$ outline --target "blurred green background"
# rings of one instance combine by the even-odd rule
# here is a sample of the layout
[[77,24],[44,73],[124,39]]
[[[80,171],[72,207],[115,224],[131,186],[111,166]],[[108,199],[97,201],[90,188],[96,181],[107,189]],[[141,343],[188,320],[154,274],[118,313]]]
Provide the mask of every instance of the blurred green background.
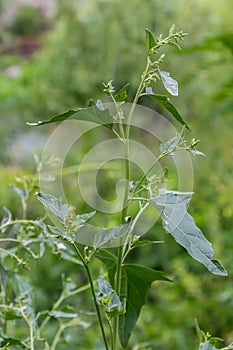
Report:
[[[1,119],[0,136],[0,180],[0,207],[6,206],[16,215],[20,215],[18,202],[9,186],[16,176],[32,172],[34,168],[33,153],[40,154],[42,146],[53,128],[49,127],[34,129],[26,125],[26,121],[45,119],[68,108],[85,106],[90,98],[102,98],[102,82],[113,79],[117,88],[130,81],[129,95],[133,96],[139,81],[145,58],[144,31],[147,27],[156,35],[167,33],[172,24],[176,23],[176,29],[190,33],[184,42],[182,53],[170,48],[163,67],[179,82],[180,94],[173,102],[191,127],[194,136],[201,140],[199,148],[207,157],[195,159],[195,192],[190,209],[198,225],[212,243],[216,255],[224,264],[229,273],[229,278],[212,277],[200,264],[196,263],[159,228],[151,236],[167,241],[164,245],[151,248],[142,248],[134,258],[137,262],[144,263],[151,267],[164,269],[174,278],[175,283],[152,286],[148,298],[148,305],[144,307],[138,324],[132,336],[131,347],[138,342],[151,342],[151,349],[197,349],[197,341],[194,329],[194,319],[197,318],[201,328],[229,342],[233,340],[233,282],[232,278],[233,192],[232,170],[233,152],[233,133],[232,98],[233,76],[232,56],[233,52],[232,6],[231,0],[198,0],[191,2],[183,0],[130,0],[126,2],[122,0],[55,1],[21,1],[1,0],[0,5],[0,55],[0,115]],[[60,284],[60,275],[63,270],[50,256],[41,261],[35,281],[43,308],[51,304],[51,295],[56,294],[51,287]],[[34,218],[41,214],[40,209],[35,205],[30,208],[30,215]],[[86,335],[82,334],[84,341],[95,333],[90,329]],[[45,282],[41,287],[40,279],[42,275]],[[75,274],[70,264],[70,273]]]

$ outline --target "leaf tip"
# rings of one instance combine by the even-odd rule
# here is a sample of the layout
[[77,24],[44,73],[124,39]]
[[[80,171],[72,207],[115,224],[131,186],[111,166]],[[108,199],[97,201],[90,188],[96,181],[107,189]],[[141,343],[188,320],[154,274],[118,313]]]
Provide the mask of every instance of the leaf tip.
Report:
[[42,124],[44,122],[41,121],[37,121],[39,122],[26,122],[26,125],[31,126],[37,126]]

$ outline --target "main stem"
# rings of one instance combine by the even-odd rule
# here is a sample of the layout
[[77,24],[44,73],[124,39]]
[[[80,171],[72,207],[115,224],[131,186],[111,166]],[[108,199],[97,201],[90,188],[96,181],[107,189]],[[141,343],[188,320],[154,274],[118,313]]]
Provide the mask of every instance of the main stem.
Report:
[[90,285],[91,291],[93,298],[97,314],[100,327],[102,335],[106,350],[110,350],[109,349],[105,332],[103,324],[99,307],[96,297],[93,282],[92,277],[88,265],[81,254],[75,242],[72,243],[72,244],[78,256],[82,262],[87,274]]
[[[121,222],[124,223],[126,217],[128,212],[129,200],[129,194],[130,172],[129,147],[130,131],[131,122],[137,103],[144,86],[145,79],[148,73],[150,67],[151,61],[148,55],[146,67],[141,77],[141,80],[139,85],[129,113],[128,121],[126,125],[126,131],[124,135],[124,132],[122,136],[126,142],[124,142],[125,148],[125,177],[126,181],[124,197],[122,213],[121,214]],[[118,247],[117,260],[116,272],[115,279],[115,289],[116,293],[120,296],[121,292],[121,270],[123,258],[123,254],[124,248],[123,244]],[[111,350],[116,350],[117,344],[117,336],[118,330],[119,316],[115,316],[113,319],[113,349]]]

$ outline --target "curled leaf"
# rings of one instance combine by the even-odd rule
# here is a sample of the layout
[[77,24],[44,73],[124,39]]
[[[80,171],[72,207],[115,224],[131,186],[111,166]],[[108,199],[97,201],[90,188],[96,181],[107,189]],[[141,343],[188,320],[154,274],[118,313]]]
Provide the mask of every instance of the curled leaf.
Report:
[[159,71],[163,84],[165,88],[170,94],[174,96],[178,96],[178,85],[177,81],[170,77],[170,73],[165,71]]

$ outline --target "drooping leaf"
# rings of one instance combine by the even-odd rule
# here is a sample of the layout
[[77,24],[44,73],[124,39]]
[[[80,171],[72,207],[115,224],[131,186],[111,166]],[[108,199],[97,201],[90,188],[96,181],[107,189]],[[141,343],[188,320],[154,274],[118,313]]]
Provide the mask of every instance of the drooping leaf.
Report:
[[209,342],[206,342],[202,344],[200,350],[218,350],[216,347]]
[[172,114],[172,115],[181,125],[185,125],[188,130],[190,130],[189,126],[187,124],[182,117],[175,107],[170,101],[170,99],[166,96],[165,95],[151,94],[144,93],[140,95],[143,96],[148,96],[150,97],[159,103]]
[[74,318],[78,317],[78,314],[76,313],[70,313],[54,310],[53,310],[49,312],[49,315],[52,317],[57,319],[58,318]]
[[184,247],[193,258],[205,265],[210,272],[217,275],[224,276],[228,275],[226,271],[219,261],[212,259],[213,255],[212,245],[205,237],[199,228],[195,224],[194,220],[191,215],[187,211],[187,205],[189,204],[191,197],[185,193],[184,195],[171,193],[169,192],[163,195],[160,195],[151,199],[151,204],[161,211],[161,218],[164,229],[173,236],[177,243]]
[[129,85],[129,83],[128,83],[124,85],[115,96],[116,103],[117,102],[122,102],[126,101],[127,97],[127,92]]
[[174,47],[180,51],[182,50],[181,46],[176,42],[172,41],[169,41],[168,44],[169,45]]
[[117,315],[122,314],[124,311],[124,303],[121,302],[119,297],[115,291],[102,275],[100,276],[98,280],[99,294],[98,292],[97,299],[98,303],[100,304],[103,309],[105,313],[107,313],[110,318]]
[[28,194],[26,190],[23,188],[18,187],[14,185],[12,185],[12,188],[14,191],[21,199],[23,201],[27,198]]
[[104,249],[99,249],[95,252],[95,256],[104,263],[107,268],[108,272],[108,277],[111,285],[114,286],[114,279],[116,268],[117,263],[117,259],[116,255],[115,255],[109,251]]
[[46,342],[44,346],[44,349],[42,350],[50,350],[50,347],[48,343]]
[[146,42],[148,49],[149,53],[156,45],[156,41],[152,32],[148,29],[146,29],[145,32],[145,36]]
[[59,228],[54,226],[48,225],[49,228],[53,234],[54,234],[63,240],[68,242],[72,242],[74,240],[71,237],[62,230]]
[[94,248],[95,250],[105,245],[115,239],[123,236],[127,233],[129,226],[129,224],[127,223],[114,227],[105,229],[106,228],[100,228],[99,232],[95,235]]
[[8,335],[3,335],[1,332],[0,339],[0,345],[3,350],[4,346],[21,346],[22,348],[26,348],[26,344],[24,342],[17,338],[11,337],[6,336]]
[[125,347],[127,346],[131,333],[136,323],[140,313],[141,308],[146,302],[145,298],[148,290],[153,282],[157,280],[161,280],[170,281],[165,277],[163,272],[154,270],[150,268],[138,265],[130,264],[124,264],[122,267],[122,286],[121,299],[124,298],[126,299],[126,312],[119,317],[119,336],[122,346]]
[[137,248],[135,247],[147,246],[151,245],[156,244],[164,243],[164,241],[159,241],[143,240],[137,240],[133,242],[133,247]]
[[86,222],[96,214],[96,211],[93,211],[93,212],[81,214],[77,215],[74,220],[75,224],[77,227],[77,229],[81,228]]
[[[1,226],[5,224],[10,222],[12,218],[12,215],[10,211],[5,207],[3,207],[4,213],[5,211],[5,216],[3,218],[1,222]],[[3,227],[1,230],[2,233],[6,232],[7,228],[8,227]]]
[[6,321],[9,320],[14,320],[22,318],[22,316],[20,312],[20,309],[15,307],[11,309],[6,309],[4,312],[4,317]]
[[205,158],[205,154],[202,152],[194,148],[191,148],[190,151],[192,154],[196,156],[196,155],[199,156],[204,156]]
[[160,144],[160,151],[161,153],[166,152],[173,152],[178,145],[180,141],[180,135],[178,135],[174,137],[168,141],[162,144]]
[[44,121],[40,121],[33,123],[28,122],[27,124],[31,126],[36,126],[58,122],[64,121],[68,119],[73,119],[93,122],[94,123],[106,126],[108,128],[112,129],[114,120],[108,109],[102,108],[102,104],[101,108],[98,100],[97,103],[91,103],[87,108],[83,108],[71,109],[63,113],[55,115],[49,119]]
[[178,96],[178,85],[177,81],[170,77],[170,73],[165,71],[159,71],[163,84],[165,88],[170,94],[174,96]]
[[39,201],[55,215],[59,218],[60,218],[64,224],[68,213],[70,209],[67,204],[63,203],[55,197],[51,195],[46,194],[41,192],[37,192],[36,195]]

